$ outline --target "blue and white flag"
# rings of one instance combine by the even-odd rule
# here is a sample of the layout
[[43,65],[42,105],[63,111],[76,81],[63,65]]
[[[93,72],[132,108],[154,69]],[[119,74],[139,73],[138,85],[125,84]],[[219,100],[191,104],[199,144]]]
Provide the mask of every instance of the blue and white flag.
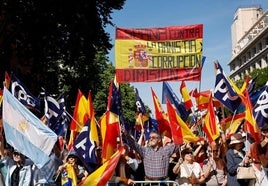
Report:
[[31,93],[25,85],[13,74],[11,74],[11,89],[12,95],[18,99],[21,103],[27,107],[34,109],[38,111],[40,111],[40,100],[32,95]]
[[187,111],[183,103],[179,100],[177,96],[172,89],[168,83],[168,82],[163,81],[162,94],[162,104],[165,104],[166,102],[166,98],[168,98],[172,104],[174,104],[175,107],[178,114],[182,119],[184,121],[186,121],[190,113],[191,112]]
[[142,100],[139,95],[138,89],[136,87],[135,90],[136,98],[136,102],[137,112],[140,113],[145,114],[146,113],[146,109],[144,104]]
[[88,166],[91,164],[97,164],[96,145],[94,141],[91,136],[90,122],[90,118],[86,123],[77,137],[74,143],[73,147],[80,159],[87,168],[87,169],[91,171],[91,167]]
[[65,135],[67,131],[67,121],[68,119],[65,110],[65,103],[63,95],[60,95],[58,99],[57,100],[50,96],[46,93],[44,98],[45,104],[45,111],[46,123],[50,129],[51,129],[59,136],[65,136]]
[[225,74],[224,73],[222,68],[218,62],[215,62],[216,78],[214,92],[214,97],[231,111],[234,112],[237,110],[241,103],[241,99],[236,92],[235,92]]
[[4,87],[3,102],[3,116],[2,114],[3,121],[3,125],[6,139],[7,143],[8,143],[20,152],[32,160],[38,168],[42,168],[46,163],[50,159],[49,156],[54,145],[57,139],[57,135],[48,127],[42,123],[40,119],[38,118],[29,110],[22,104]]
[[268,124],[268,82],[267,82],[264,89],[258,98],[258,99],[253,109],[253,115],[256,121],[256,122],[260,128],[264,126],[266,124]]

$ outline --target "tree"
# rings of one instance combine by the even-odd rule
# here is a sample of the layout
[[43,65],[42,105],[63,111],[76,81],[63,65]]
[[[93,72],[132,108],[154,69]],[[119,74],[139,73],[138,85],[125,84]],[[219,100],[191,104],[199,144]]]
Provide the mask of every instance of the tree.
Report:
[[94,0],[87,1],[79,0],[42,0],[38,1],[30,0],[16,1],[2,0],[0,6],[0,48],[1,52],[0,59],[0,72],[2,75],[6,71],[15,73],[26,85],[31,90],[34,95],[38,95],[43,88],[51,94],[55,94],[64,93],[67,101],[67,107],[74,104],[78,88],[85,92],[91,91],[93,96],[99,91],[102,83],[100,75],[106,67],[108,51],[113,47],[110,41],[110,35],[105,32],[105,27],[109,24],[113,25],[111,15],[114,10],[120,10],[124,4],[125,0],[106,1]]
[[[256,77],[257,77],[256,79],[256,83],[254,89],[255,90],[256,90],[265,85],[268,80],[268,67],[261,69],[256,69],[249,73],[250,80],[251,79],[252,79]],[[235,82],[236,83],[238,87],[242,87],[242,86],[244,82],[246,77],[242,77],[244,78],[240,80]]]

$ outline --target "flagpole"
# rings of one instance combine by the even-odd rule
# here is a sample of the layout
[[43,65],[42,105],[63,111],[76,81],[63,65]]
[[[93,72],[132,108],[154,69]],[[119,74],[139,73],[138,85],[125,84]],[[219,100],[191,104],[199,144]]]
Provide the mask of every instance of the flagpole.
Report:
[[81,130],[83,127],[83,126],[78,123],[67,111],[64,112],[78,125]]

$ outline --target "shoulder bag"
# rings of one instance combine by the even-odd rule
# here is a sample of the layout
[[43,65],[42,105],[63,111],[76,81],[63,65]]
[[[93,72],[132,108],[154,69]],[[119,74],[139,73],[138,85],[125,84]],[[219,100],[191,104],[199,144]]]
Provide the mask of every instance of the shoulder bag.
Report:
[[237,179],[256,179],[256,177],[254,169],[252,166],[248,166],[250,167],[238,167],[237,170]]

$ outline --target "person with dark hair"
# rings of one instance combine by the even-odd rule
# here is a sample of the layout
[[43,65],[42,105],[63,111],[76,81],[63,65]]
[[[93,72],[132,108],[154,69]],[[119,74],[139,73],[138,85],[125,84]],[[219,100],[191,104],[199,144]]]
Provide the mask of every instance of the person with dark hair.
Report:
[[219,186],[217,185],[225,186],[227,183],[227,173],[226,164],[224,160],[220,157],[220,147],[214,140],[210,145],[208,149],[208,154],[209,154],[208,158],[204,161],[203,170],[205,172],[206,182],[206,186]]
[[1,158],[0,163],[3,163],[5,167],[6,165],[7,171],[7,172],[5,180],[5,185],[8,186],[30,186],[31,184],[32,170],[31,168],[33,164],[33,162],[15,149],[12,153],[12,158],[6,155],[8,154],[4,153],[3,137],[1,134],[0,145],[0,152]]
[[202,184],[205,180],[205,177],[201,167],[200,164],[194,161],[193,153],[191,149],[186,148],[181,151],[181,157],[176,165],[174,166],[173,171],[176,174],[178,174],[178,181],[179,185],[184,186],[196,185],[195,186]]
[[255,142],[250,145],[250,147],[249,156],[252,158],[251,165],[253,168],[255,173],[256,179],[252,180],[255,182],[255,185],[262,186],[267,186],[268,184],[268,177],[267,173],[264,168],[262,162],[262,161],[264,158],[264,153],[263,148],[262,148],[260,143]]
[[58,167],[58,174],[61,173],[62,177],[62,183],[65,183],[69,178],[72,179],[72,182],[77,184],[78,183],[83,180],[88,176],[88,173],[84,166],[78,164],[79,159],[75,151],[70,151],[66,159],[66,163]]

